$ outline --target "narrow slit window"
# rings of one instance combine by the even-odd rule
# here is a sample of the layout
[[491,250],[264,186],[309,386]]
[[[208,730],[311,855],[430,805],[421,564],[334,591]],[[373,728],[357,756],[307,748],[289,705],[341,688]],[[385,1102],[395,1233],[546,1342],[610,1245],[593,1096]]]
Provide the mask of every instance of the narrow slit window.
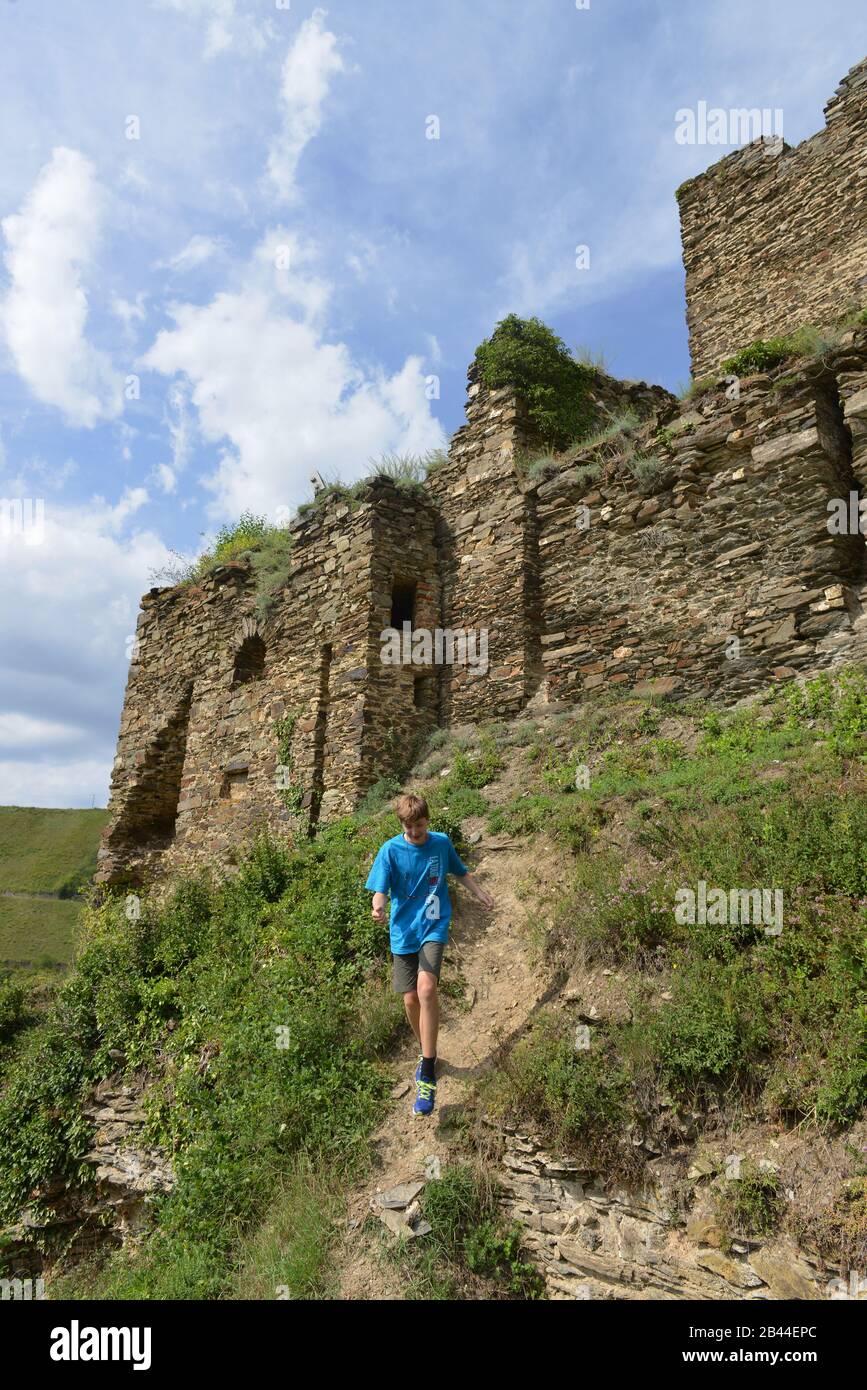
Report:
[[433,678],[429,676],[421,676],[415,678],[413,685],[413,703],[416,708],[432,711],[434,699],[434,689]]
[[414,623],[416,594],[416,586],[415,582],[396,581],[392,586],[391,627],[400,630],[404,622]]

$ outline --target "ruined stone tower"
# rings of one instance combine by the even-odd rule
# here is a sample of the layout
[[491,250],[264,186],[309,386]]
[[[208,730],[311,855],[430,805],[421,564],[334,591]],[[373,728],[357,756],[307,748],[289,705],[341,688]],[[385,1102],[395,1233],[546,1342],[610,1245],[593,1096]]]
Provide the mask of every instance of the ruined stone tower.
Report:
[[[290,835],[352,810],[377,779],[401,771],[416,743],[437,725],[513,716],[535,701],[568,701],[607,687],[734,700],[767,681],[866,655],[864,534],[828,524],[833,508],[867,497],[867,328],[854,320],[817,359],[797,359],[679,403],[663,389],[596,375],[591,394],[599,425],[629,409],[637,419],[619,452],[598,441],[572,449],[560,464],[529,472],[524,465],[539,449],[525,403],[510,390],[489,391],[471,368],[466,423],[452,439],[448,460],[419,488],[372,478],[358,499],[331,498],[291,523],[294,542],[284,584],[264,617],[258,614],[255,573],[246,560],[223,565],[196,584],[151,591],[143,600],[124,705],[97,881],[134,884],[183,864],[232,856],[258,823]],[[754,338],[832,320],[864,299],[865,62],[850,72],[826,112],[827,131],[767,159],[755,145],[732,154],[680,191],[693,364],[699,376]],[[381,634],[408,623],[411,631],[485,632],[486,667],[440,661],[384,665]],[[802,219],[819,229],[808,246]]]
[[828,324],[848,311],[862,307],[867,297],[867,63],[866,59],[850,70],[825,108],[825,128],[793,148],[780,139],[757,140],[728,155],[678,190],[693,374],[698,378],[719,367],[722,360],[748,342],[796,330],[803,324]]

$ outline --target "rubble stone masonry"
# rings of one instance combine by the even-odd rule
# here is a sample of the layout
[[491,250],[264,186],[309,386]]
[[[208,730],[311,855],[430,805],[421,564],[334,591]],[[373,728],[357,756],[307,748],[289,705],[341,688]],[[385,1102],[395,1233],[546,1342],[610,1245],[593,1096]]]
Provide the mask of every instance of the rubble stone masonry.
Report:
[[730,154],[678,190],[686,279],[687,317],[694,377],[702,377],[717,368],[722,360],[756,339],[788,333],[807,323],[822,326],[867,303],[867,63],[867,59],[852,68],[825,109],[825,128],[794,148],[777,138],[760,139]]
[[[724,380],[681,403],[661,388],[595,375],[592,391],[598,426],[632,411],[626,435],[573,448],[557,462],[528,467],[542,451],[525,404],[511,389],[490,391],[471,367],[466,423],[453,438],[448,459],[419,487],[373,478],[357,498],[325,497],[291,525],[293,542],[284,583],[262,617],[254,571],[247,560],[222,565],[197,583],[150,591],[143,600],[122,715],[97,881],[133,885],[183,864],[230,861],[259,824],[291,837],[352,810],[380,778],[400,775],[434,726],[511,716],[536,701],[578,702],[593,693],[613,688],[732,702],[770,681],[867,657],[865,538],[856,526],[833,528],[830,515],[867,497],[867,327],[855,326],[819,358],[797,359],[727,386]],[[828,131],[753,169],[756,151],[728,157],[726,178],[711,170],[681,195],[693,346],[700,371],[742,342],[842,306],[864,269],[863,227],[852,224],[855,189],[864,166],[864,64],[851,71],[828,110]],[[406,622],[411,630],[473,635],[477,660],[384,664],[382,632]],[[810,243],[791,207],[829,187],[835,194]]]

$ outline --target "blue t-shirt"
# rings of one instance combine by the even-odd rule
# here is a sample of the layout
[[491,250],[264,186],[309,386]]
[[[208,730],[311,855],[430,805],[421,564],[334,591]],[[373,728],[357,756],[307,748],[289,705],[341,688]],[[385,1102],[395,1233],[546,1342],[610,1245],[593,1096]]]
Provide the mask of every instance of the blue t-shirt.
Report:
[[388,840],[379,850],[365,885],[368,890],[391,894],[390,943],[393,954],[416,954],[425,940],[447,942],[452,909],[445,877],[448,872],[462,877],[469,871],[458,856],[448,834],[429,831],[424,845],[412,845],[401,833]]

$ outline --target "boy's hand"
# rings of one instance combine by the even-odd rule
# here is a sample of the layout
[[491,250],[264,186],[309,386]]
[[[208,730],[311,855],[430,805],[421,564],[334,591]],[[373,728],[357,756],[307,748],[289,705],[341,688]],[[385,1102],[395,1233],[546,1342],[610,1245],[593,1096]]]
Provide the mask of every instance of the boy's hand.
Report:
[[375,893],[372,902],[372,919],[378,923],[386,923],[386,898],[384,894],[380,893]]
[[464,879],[465,884],[477,901],[487,910],[492,910],[495,906],[495,901],[491,895],[484,889],[474,876],[467,874]]

